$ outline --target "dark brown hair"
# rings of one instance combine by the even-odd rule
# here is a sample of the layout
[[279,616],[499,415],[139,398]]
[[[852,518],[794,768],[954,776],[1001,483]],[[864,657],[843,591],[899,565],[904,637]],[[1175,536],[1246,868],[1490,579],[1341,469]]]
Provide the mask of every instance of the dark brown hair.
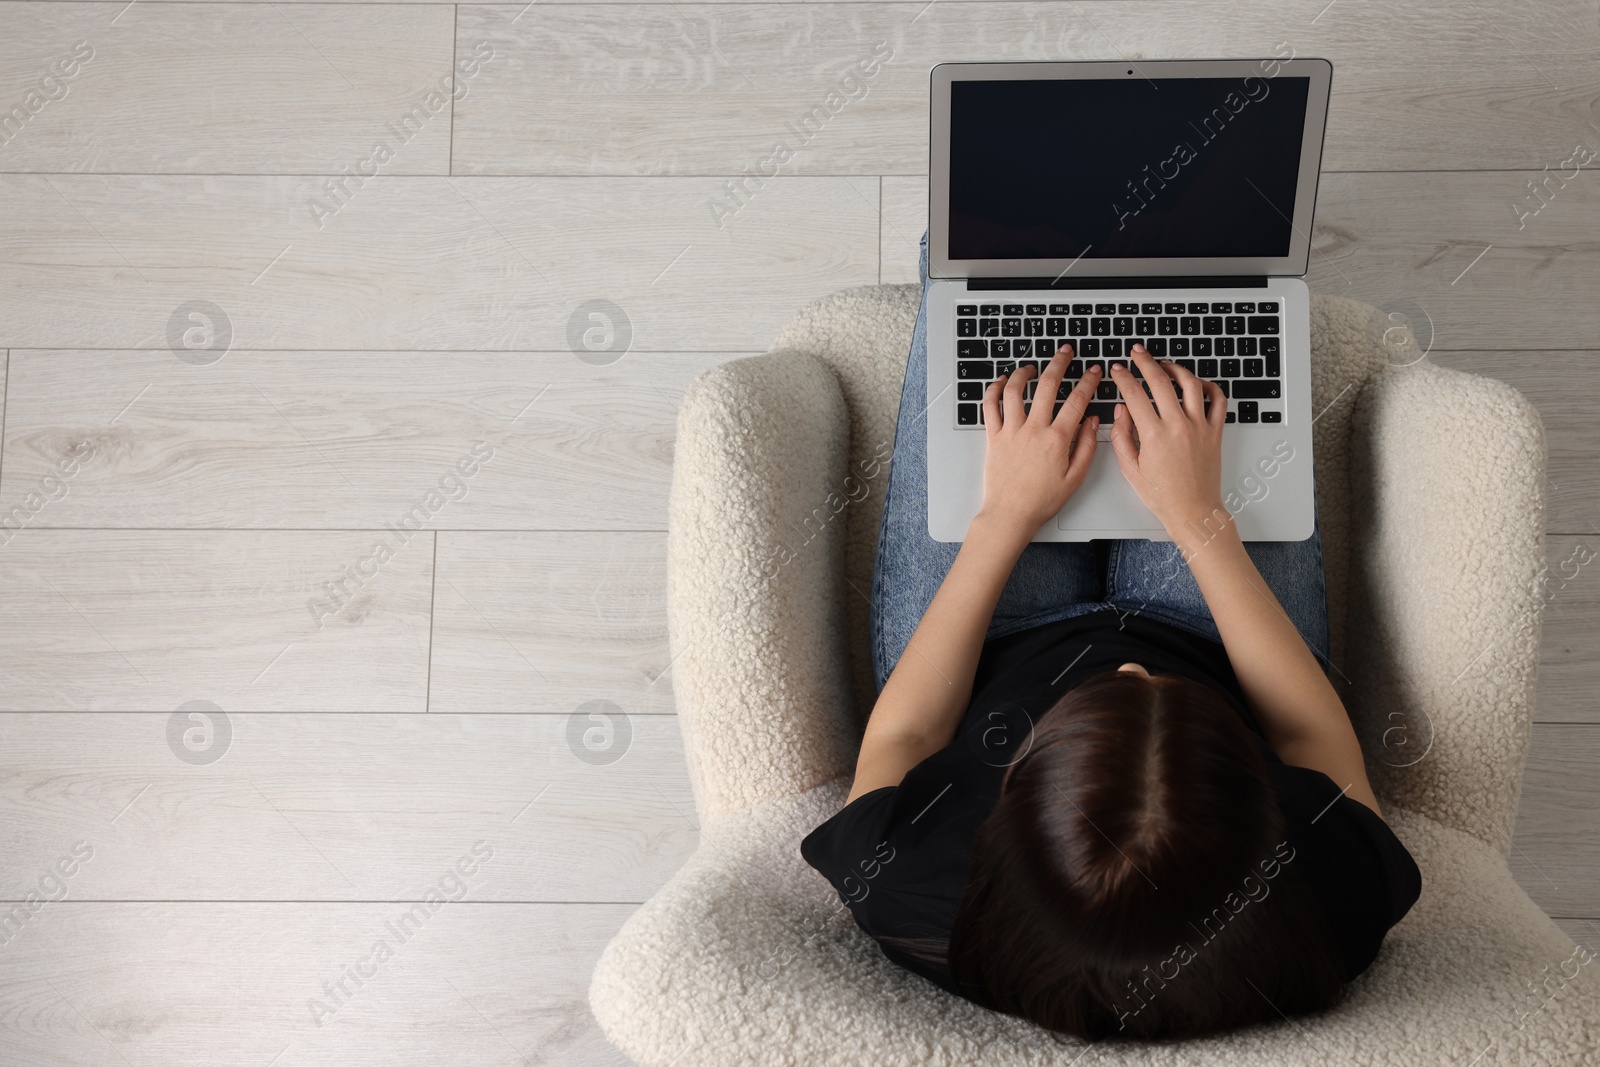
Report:
[[1260,753],[1237,711],[1212,687],[1178,675],[1142,676],[1113,671],[1095,675],[1069,691],[1036,723],[1026,753],[1006,771],[1000,798],[974,838],[967,882],[945,956],[951,979],[963,995],[994,1010],[1021,1016],[1056,1034],[1082,1038],[1187,1038],[1325,1008],[1343,992],[1342,969],[1328,928],[1300,872]]

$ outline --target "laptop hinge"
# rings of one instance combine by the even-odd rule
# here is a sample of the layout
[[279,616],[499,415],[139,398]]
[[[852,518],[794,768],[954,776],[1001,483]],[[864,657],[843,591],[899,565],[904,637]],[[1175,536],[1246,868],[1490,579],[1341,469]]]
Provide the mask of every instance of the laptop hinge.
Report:
[[1242,275],[1238,276],[1176,276],[1062,277],[966,278],[968,291],[999,290],[1167,289],[1184,288],[1266,288],[1268,276]]

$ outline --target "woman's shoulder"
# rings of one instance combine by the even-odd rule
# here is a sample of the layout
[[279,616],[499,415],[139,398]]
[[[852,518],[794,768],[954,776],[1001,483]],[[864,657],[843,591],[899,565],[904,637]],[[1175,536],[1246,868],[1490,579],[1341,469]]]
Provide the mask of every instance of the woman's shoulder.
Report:
[[1268,774],[1285,817],[1289,843],[1294,847],[1298,864],[1338,920],[1384,931],[1400,921],[1421,896],[1421,871],[1407,848],[1384,819],[1364,804],[1351,798],[1326,773],[1279,762],[1268,762]]

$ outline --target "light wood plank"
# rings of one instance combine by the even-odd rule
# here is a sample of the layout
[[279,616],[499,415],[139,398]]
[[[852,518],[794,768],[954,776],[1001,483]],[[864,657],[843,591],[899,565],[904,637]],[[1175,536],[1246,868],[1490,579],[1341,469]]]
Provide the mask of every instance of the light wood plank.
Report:
[[1600,916],[1600,781],[1593,772],[1600,763],[1600,725],[1537,723],[1533,729],[1509,864],[1520,885],[1549,915]]
[[[604,946],[635,908],[629,904],[493,905],[468,899],[445,904],[403,942],[389,934],[393,956],[379,960],[373,949],[407,908],[392,903],[326,904],[53,903],[5,950],[7,963],[0,976],[0,1061],[49,1067],[204,1063],[294,1067],[414,1067],[418,1064],[625,1066],[632,1063],[605,1040],[587,1007],[588,976]],[[369,975],[360,987],[345,978],[350,995],[317,1027],[309,1001],[331,999],[323,989],[360,961]]]
[[[0,807],[11,813],[11,829],[0,840],[0,900],[19,900],[81,839],[94,852],[70,883],[73,900],[421,900],[467,846],[482,838],[495,855],[470,881],[470,898],[481,901],[645,901],[689,858],[698,840],[698,824],[676,717],[629,715],[430,715],[224,714],[210,713],[213,733],[183,749],[213,762],[193,764],[175,755],[172,718],[164,714],[0,715]],[[208,725],[182,714],[181,729]]]
[[[735,224],[719,232],[705,204],[718,185],[713,179],[460,179],[382,176],[368,182],[320,232],[305,203],[322,192],[318,178],[135,176],[0,176],[0,336],[0,347],[176,349],[182,345],[185,305],[202,299],[222,309],[234,349],[574,351],[571,336],[593,327],[592,344],[621,347],[621,335],[586,317],[589,301],[610,300],[625,315],[635,351],[761,351],[801,305],[837,288],[876,282],[878,261],[877,179],[797,178],[770,187]],[[220,333],[201,332],[194,343],[220,346]]]
[[921,235],[929,226],[928,182],[925,174],[907,177],[885,176],[882,183],[883,217],[881,251],[884,284],[916,284],[920,282],[919,263]]
[[1546,544],[1546,571],[1540,592],[1544,600],[1536,718],[1537,722],[1600,724],[1600,669],[1595,650],[1600,647],[1600,535],[1591,532],[1585,535],[1550,535]]
[[331,597],[325,586],[373,555],[374,532],[175,532],[52,531],[24,528],[0,548],[0,710],[42,711],[131,710],[170,712],[192,699],[212,701],[226,711],[425,711],[433,533],[421,534],[359,585],[347,580],[342,609],[317,617],[310,608]]
[[40,481],[72,446],[89,440],[100,458],[74,478],[70,493],[35,517],[35,526],[82,527],[428,528],[665,529],[673,437],[680,398],[696,374],[736,355],[634,351],[610,365],[596,366],[567,353],[282,353],[237,350],[211,366],[195,366],[164,351],[16,351],[9,400],[10,417],[0,501],[8,503]]
[[[243,6],[142,3],[127,7],[102,3],[0,3],[0,115],[21,104],[24,120],[0,134],[0,170],[44,172],[161,172],[341,174],[345,167],[395,174],[449,173],[450,85],[454,25],[448,7]],[[373,154],[381,142],[389,154]],[[469,96],[473,79],[462,79]]]
[[569,714],[593,701],[610,701],[629,715],[673,712],[666,624],[666,538],[660,533],[569,533],[440,533],[434,613],[431,707],[440,712],[543,712]]
[[1585,946],[1590,952],[1600,955],[1600,922],[1589,918],[1555,918],[1555,924],[1577,944]]
[[[1524,168],[1560,163],[1581,137],[1593,144],[1591,101],[1600,91],[1600,72],[1587,60],[1600,48],[1600,28],[1593,8],[1572,0],[1539,5],[1537,13],[1506,0],[1464,7],[1436,1],[1373,12],[1353,7],[1324,12],[1262,0],[1217,6],[1119,0],[1099,3],[803,4],[543,6],[522,14],[519,5],[461,6],[461,41],[492,40],[505,54],[484,72],[483,85],[457,107],[454,158],[457,173],[614,174],[727,174],[755,168],[782,141],[796,154],[781,166],[789,174],[917,174],[927,167],[929,69],[937,62],[1294,55],[1327,57],[1336,67],[1323,164],[1328,171]],[[798,136],[787,127],[820,106],[827,110],[816,137]],[[865,78],[840,84],[859,62]]]

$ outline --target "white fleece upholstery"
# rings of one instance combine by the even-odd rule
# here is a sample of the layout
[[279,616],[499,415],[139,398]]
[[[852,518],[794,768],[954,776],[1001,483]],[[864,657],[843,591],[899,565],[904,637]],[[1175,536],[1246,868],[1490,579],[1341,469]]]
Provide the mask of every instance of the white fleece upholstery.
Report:
[[[698,852],[621,930],[599,959],[590,988],[591,1009],[610,1040],[645,1066],[1072,1064],[1083,1047],[957,998],[888,962],[798,852],[799,840],[842,806],[873,691],[867,631],[867,600],[901,381],[921,290],[909,285],[845,289],[802,309],[765,354],[710,369],[691,386],[680,415],[669,521],[669,632],[677,706],[702,829]],[[1422,868],[1423,894],[1345,1001],[1325,1014],[1171,1046],[1107,1042],[1082,1062],[1137,1064],[1466,1064],[1600,1062],[1600,973],[1514,883],[1505,864],[1531,719],[1542,597],[1544,443],[1539,418],[1527,400],[1504,383],[1431,365],[1370,306],[1321,296],[1312,302],[1315,461],[1335,663],[1389,822]]]

